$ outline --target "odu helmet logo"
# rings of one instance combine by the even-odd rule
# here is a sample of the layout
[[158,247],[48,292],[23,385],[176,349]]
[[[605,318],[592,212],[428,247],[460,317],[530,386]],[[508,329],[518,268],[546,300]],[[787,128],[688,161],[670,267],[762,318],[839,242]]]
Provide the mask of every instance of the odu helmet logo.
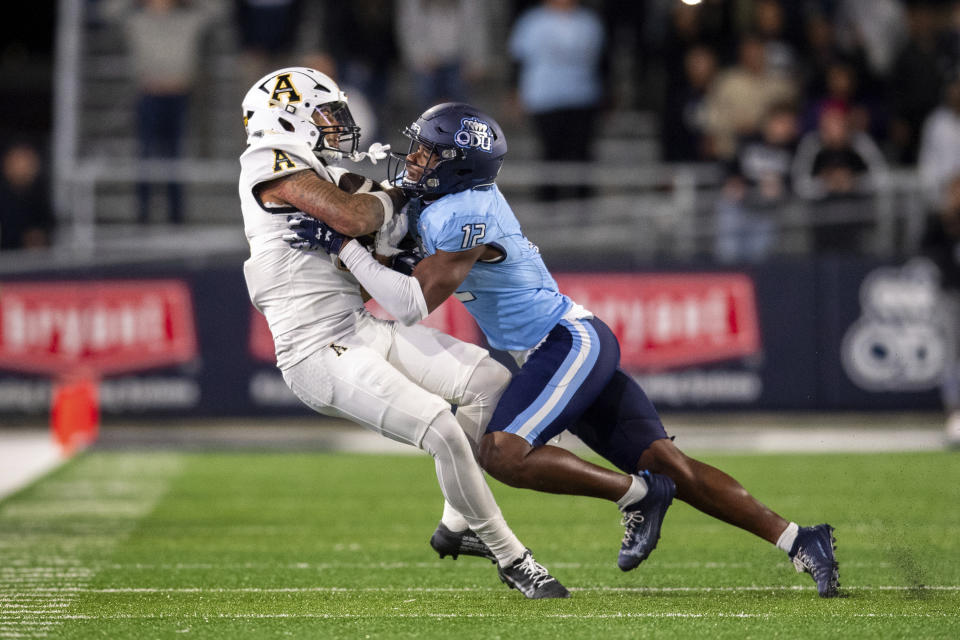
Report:
[[493,138],[488,124],[476,118],[463,118],[461,121],[461,127],[454,136],[454,141],[458,147],[469,149],[477,149],[490,153],[492,150],[492,144]]

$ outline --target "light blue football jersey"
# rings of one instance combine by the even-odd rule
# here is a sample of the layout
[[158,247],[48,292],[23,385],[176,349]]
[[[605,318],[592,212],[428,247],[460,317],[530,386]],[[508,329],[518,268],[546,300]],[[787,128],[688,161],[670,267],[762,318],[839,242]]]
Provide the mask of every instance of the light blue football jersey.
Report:
[[483,244],[494,246],[505,254],[503,258],[492,262],[476,262],[455,295],[476,320],[491,346],[500,350],[522,351],[536,346],[556,324],[572,305],[571,300],[559,292],[557,285],[544,264],[537,247],[524,236],[514,213],[497,187],[493,185],[447,195],[423,208],[417,222],[420,243],[426,257],[439,251],[458,252]]

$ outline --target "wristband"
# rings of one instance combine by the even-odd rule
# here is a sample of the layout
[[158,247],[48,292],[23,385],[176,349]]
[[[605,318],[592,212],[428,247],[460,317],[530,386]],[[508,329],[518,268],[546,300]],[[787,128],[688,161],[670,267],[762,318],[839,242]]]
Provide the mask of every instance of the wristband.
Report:
[[370,195],[378,199],[382,203],[384,214],[384,218],[381,227],[387,223],[394,215],[394,208],[393,201],[388,193],[381,191],[373,191],[364,195]]

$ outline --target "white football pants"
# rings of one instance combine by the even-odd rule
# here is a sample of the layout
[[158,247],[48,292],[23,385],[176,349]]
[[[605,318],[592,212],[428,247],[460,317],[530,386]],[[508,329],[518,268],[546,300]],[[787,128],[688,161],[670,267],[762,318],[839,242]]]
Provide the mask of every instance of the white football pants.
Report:
[[[522,555],[524,547],[507,526],[471,449],[484,429],[497,400],[509,381],[509,372],[490,357],[485,350],[419,324],[410,328],[363,314],[355,332],[318,351],[282,372],[289,387],[303,402],[319,413],[350,419],[386,437],[422,448],[434,457],[440,486],[446,500],[504,563]],[[452,415],[450,403],[463,404],[462,424]]]

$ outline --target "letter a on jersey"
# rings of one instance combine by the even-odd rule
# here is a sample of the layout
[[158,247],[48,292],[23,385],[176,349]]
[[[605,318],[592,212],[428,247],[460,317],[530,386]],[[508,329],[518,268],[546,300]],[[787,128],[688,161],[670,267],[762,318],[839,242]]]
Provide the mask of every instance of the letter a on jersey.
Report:
[[301,96],[295,88],[290,78],[290,74],[282,74],[277,77],[270,99],[281,104],[297,102],[301,101]]
[[285,152],[280,150],[274,149],[275,161],[274,160],[273,172],[279,172],[283,170],[295,169],[297,166]]

